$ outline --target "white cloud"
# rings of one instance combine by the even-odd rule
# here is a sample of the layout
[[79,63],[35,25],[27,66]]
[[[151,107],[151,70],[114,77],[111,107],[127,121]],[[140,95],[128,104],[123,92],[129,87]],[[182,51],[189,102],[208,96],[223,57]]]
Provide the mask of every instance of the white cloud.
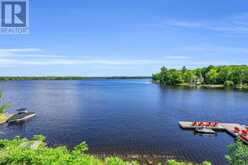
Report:
[[43,51],[41,49],[37,48],[18,48],[16,49],[0,49],[0,52],[10,53],[11,52],[38,52]]
[[[72,65],[88,65],[111,67],[117,67],[124,66],[122,67],[143,66],[164,66],[176,66],[180,67],[184,66],[204,66],[212,64],[214,65],[233,64],[239,64],[240,61],[231,61],[227,59],[220,60],[219,58],[213,58],[201,59],[197,57],[193,58],[192,54],[199,54],[199,52],[205,52],[208,54],[214,53],[218,54],[224,54],[226,51],[232,54],[245,52],[248,53],[248,50],[245,48],[232,48],[226,47],[196,46],[189,46],[187,47],[183,47],[178,51],[173,53],[177,54],[188,53],[190,56],[176,55],[166,55],[162,57],[153,58],[149,59],[133,59],[121,58],[123,59],[115,58],[89,58],[89,56],[86,58],[82,56],[76,56],[54,55],[46,54],[45,50],[41,55],[41,49],[34,49],[30,48],[26,49],[0,49],[0,67],[15,67],[32,66],[65,65],[69,66]],[[243,61],[246,65],[248,61]]]
[[173,62],[171,61],[175,61],[189,59],[189,57],[185,56],[165,56],[164,59],[117,59],[111,58],[107,59],[105,58],[101,59],[101,58],[96,59],[96,58],[93,59],[88,57],[85,59],[86,56],[73,56],[73,58],[70,56],[59,55],[55,55],[47,54],[44,50],[42,55],[41,53],[42,49],[36,48],[30,48],[16,49],[12,48],[14,49],[0,49],[0,65],[5,66],[10,66],[26,65],[24,66],[31,65],[84,65],[89,65],[93,64],[104,65],[154,65],[162,65],[168,61]]
[[224,18],[216,20],[207,21],[205,20],[193,20],[195,21],[189,20],[171,20],[166,22],[165,25],[170,26],[172,26],[182,28],[188,28],[201,29],[219,32],[241,33],[248,33],[248,13],[244,13],[240,14],[226,18]]
[[235,55],[239,54],[246,55],[248,54],[248,48],[238,47],[231,47],[223,46],[203,45],[199,45],[201,44],[194,46],[190,46],[182,47],[181,49],[184,51],[198,52],[207,53],[219,53],[221,55]]
[[48,54],[43,54],[41,53],[45,53],[42,49],[36,48],[11,48],[9,49],[0,49],[0,58],[64,58],[67,56]]
[[167,25],[184,28],[195,28],[209,30],[219,32],[224,32],[241,33],[248,33],[248,25],[244,24],[241,22],[233,24],[227,23],[209,23],[200,22],[188,21],[170,21],[172,22],[168,22]]
[[104,60],[100,59],[92,60],[87,60],[77,59],[73,60],[69,59],[58,59],[40,60],[32,60],[24,59],[26,60],[14,59],[0,59],[0,65],[73,65],[88,64],[92,64],[111,65],[140,65],[157,64],[161,64],[162,62],[161,60],[157,60],[139,59],[134,60],[130,59],[130,60],[125,59],[117,60]]

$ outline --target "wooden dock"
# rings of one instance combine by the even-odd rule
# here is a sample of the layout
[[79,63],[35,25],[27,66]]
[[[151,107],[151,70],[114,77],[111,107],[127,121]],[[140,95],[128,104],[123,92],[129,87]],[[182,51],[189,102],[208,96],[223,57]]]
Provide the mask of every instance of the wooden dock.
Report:
[[[237,128],[242,131],[243,130],[247,130],[248,126],[235,123],[218,123],[217,125],[213,127],[209,126],[203,126],[209,128],[215,131],[224,131],[228,133],[234,137],[240,137],[241,134],[236,132],[235,131],[235,127],[237,130]],[[189,129],[193,130],[198,127],[203,127],[201,126],[194,126],[192,123],[194,122],[184,121],[180,121],[179,124],[181,128],[185,129]],[[240,139],[243,141],[247,144],[248,144],[248,141],[242,138]],[[207,122],[201,122],[204,123],[209,123]]]

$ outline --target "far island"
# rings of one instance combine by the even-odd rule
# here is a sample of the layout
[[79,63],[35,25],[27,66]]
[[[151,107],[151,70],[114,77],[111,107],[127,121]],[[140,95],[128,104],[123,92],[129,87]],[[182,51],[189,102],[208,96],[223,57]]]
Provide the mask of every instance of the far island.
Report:
[[186,69],[188,68],[184,67],[181,69],[169,69],[165,67],[162,67],[159,73],[153,74],[152,78],[154,83],[158,83],[165,86],[179,86],[192,87],[215,88],[220,88],[243,89],[248,89],[248,66],[246,65],[239,65],[219,66],[215,66],[209,65],[211,66],[193,69]]

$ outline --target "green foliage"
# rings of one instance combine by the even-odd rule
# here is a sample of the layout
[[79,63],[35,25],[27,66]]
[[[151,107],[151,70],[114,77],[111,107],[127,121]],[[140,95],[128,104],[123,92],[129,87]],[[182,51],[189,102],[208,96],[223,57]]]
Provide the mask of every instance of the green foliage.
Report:
[[6,103],[2,105],[0,105],[0,114],[4,113],[7,109],[11,107],[11,105],[7,103]]
[[192,163],[176,162],[178,161],[173,160],[169,160],[167,163],[167,165],[192,165]]
[[206,161],[205,161],[201,164],[204,165],[212,165],[210,162]]
[[[88,148],[87,143],[83,142],[76,146],[73,150],[69,150],[63,146],[52,148],[47,147],[45,144],[45,137],[41,135],[36,135],[30,140],[23,138],[17,137],[12,140],[0,139],[0,165],[139,165],[139,163],[135,161],[125,161],[120,158],[116,157],[107,157],[103,159],[99,159],[91,155],[87,154]],[[170,160],[166,163],[169,165],[193,165],[192,163],[188,163],[178,162],[174,160]],[[34,149],[30,146],[38,140],[42,140],[43,142],[38,148]],[[212,165],[208,161],[201,164],[204,165]]]
[[45,142],[46,139],[45,136],[41,135],[34,135],[31,140],[37,140],[43,142]]
[[248,163],[248,146],[247,146],[244,144],[243,143],[239,138],[235,143],[228,146],[228,155],[226,155],[226,159],[227,159],[230,165],[247,165]]
[[138,165],[138,162],[128,162],[116,157],[108,157],[103,160],[95,157],[86,153],[88,149],[87,143],[83,142],[77,146],[71,151],[64,146],[52,148],[46,147],[44,144],[36,149],[32,149],[31,145],[26,145],[27,143],[31,143],[35,140],[44,140],[44,136],[36,135],[30,140],[23,138],[18,137],[12,140],[8,140],[4,139],[0,140],[0,165],[58,165]]
[[166,67],[162,67],[160,72],[155,74],[153,74],[153,81],[158,82],[162,85],[178,85],[183,83],[186,84],[194,85],[209,84],[213,85],[213,84],[239,88],[246,88],[248,83],[248,66],[244,65],[222,66],[214,66],[210,65],[209,67],[199,68],[190,70],[185,67],[184,66],[181,70],[173,69],[167,69]]
[[234,86],[234,82],[232,81],[227,81],[229,80],[225,81],[224,85],[227,87],[233,87]]
[[[191,163],[179,162],[175,160],[169,160],[168,162],[167,160],[167,165],[194,165]],[[206,161],[201,164],[202,165],[211,165],[211,163],[207,161]]]
[[88,151],[88,144],[87,146],[86,142],[81,142],[80,144],[75,147],[74,148],[73,152],[75,153],[73,154],[79,154],[77,155],[81,154],[86,153],[84,152]]
[[[128,165],[131,163],[127,162],[126,162],[121,159],[117,157],[109,157],[105,159],[105,164],[110,165]],[[140,165],[136,162],[132,162],[132,165]]]
[[205,75],[205,80],[207,84],[217,84],[218,82],[218,75],[219,77],[218,72],[216,68],[211,68]]
[[175,85],[181,83],[182,83],[183,76],[182,78],[182,75],[178,72],[180,71],[174,70],[176,69],[166,70],[168,69],[164,67],[162,68],[161,69],[161,73],[160,73],[153,75],[153,80],[160,82],[161,84],[168,85]]
[[[1,105],[0,106],[0,114],[4,113],[8,108],[10,108],[11,105],[9,103],[5,103]],[[0,91],[0,99],[3,98],[4,94]]]

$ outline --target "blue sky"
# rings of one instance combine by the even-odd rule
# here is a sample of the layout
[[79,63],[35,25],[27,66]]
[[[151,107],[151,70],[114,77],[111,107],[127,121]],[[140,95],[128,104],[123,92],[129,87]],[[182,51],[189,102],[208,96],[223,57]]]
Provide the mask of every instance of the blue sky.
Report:
[[29,76],[36,75],[71,75],[94,76],[148,76],[159,70],[161,66],[180,68],[185,65],[190,68],[209,65],[238,64],[248,64],[248,1],[242,0],[208,0],[204,1],[194,0],[118,0],[76,0],[72,1],[46,0],[38,1],[30,0],[30,35],[0,35],[0,75],[25,75]]

